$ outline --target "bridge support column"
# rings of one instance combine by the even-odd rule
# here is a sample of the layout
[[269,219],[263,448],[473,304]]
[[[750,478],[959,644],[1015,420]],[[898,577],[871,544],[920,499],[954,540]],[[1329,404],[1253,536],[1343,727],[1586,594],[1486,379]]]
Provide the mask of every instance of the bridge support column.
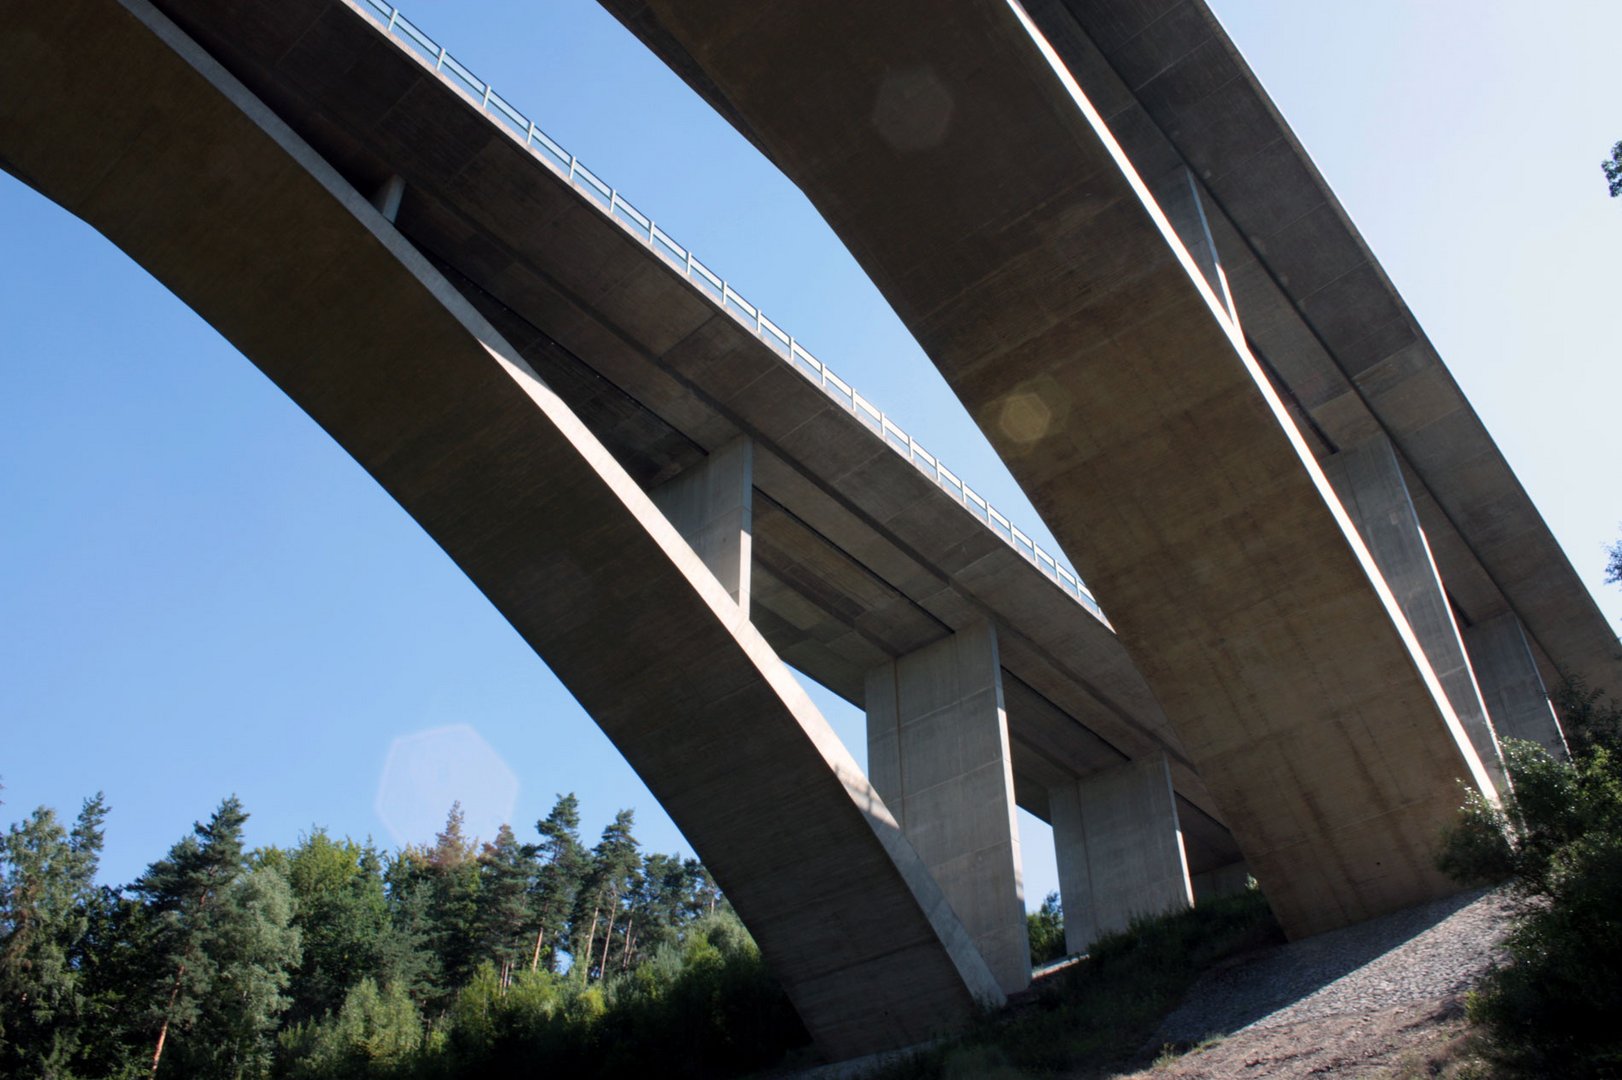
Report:
[[1569,752],[1562,730],[1549,700],[1546,688],[1526,640],[1520,621],[1512,611],[1469,628],[1464,633],[1464,639],[1489,714],[1498,735],[1529,740],[1541,744],[1558,760],[1568,760]]
[[870,671],[865,682],[870,781],[933,876],[1005,993],[1017,991],[1030,984],[1030,965],[1008,734],[995,632],[989,623],[982,623]]
[[1458,627],[1392,446],[1382,434],[1320,462],[1412,629],[1447,698],[1493,782],[1502,789],[1504,776],[1496,737]]
[[747,615],[749,608],[752,520],[752,442],[744,437],[728,443],[707,458],[650,492],[651,499]]
[[1192,891],[1167,758],[1163,753],[1125,763],[1050,790],[1050,804],[1068,953],[1085,953],[1098,938],[1125,929],[1133,918],[1187,909],[1192,903]]
[[1194,903],[1196,907],[1212,900],[1241,893],[1247,888],[1250,876],[1248,864],[1243,860],[1192,875],[1190,881]]

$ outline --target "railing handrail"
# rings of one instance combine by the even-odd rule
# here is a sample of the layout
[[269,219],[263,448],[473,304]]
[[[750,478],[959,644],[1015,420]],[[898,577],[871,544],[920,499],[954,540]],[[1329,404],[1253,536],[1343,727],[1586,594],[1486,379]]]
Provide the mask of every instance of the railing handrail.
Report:
[[531,120],[391,5],[375,0],[346,0],[388,37],[399,40],[445,83],[487,116],[600,210],[692,282],[699,291],[780,355],[786,363],[853,415],[885,445],[904,458],[960,504],[964,510],[1108,626],[1108,620],[1080,577],[1018,528],[854,388],[831,371],[792,336],[656,224],[543,131]]

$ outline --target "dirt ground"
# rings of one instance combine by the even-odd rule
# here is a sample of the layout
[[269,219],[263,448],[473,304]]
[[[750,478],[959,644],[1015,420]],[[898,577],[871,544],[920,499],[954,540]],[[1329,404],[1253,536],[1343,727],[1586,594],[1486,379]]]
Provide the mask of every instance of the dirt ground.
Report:
[[1396,1006],[1371,1012],[1327,1016],[1281,1025],[1247,1030],[1203,1044],[1180,1056],[1165,1055],[1150,1068],[1121,1076],[1118,1080],[1225,1080],[1229,1078],[1264,1080],[1304,1077],[1377,1078],[1399,1080],[1439,1077],[1445,1080],[1470,1080],[1492,1076],[1490,1069],[1474,1055],[1460,1000],[1449,999]]

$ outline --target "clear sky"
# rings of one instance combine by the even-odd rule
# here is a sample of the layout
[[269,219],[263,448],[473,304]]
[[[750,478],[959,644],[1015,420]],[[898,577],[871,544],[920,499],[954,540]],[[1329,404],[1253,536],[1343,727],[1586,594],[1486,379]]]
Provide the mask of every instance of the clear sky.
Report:
[[[0,763],[7,821],[44,802],[70,814],[84,795],[104,788],[112,807],[103,878],[126,882],[231,791],[246,801],[251,843],[290,842],[313,824],[386,843],[429,839],[453,797],[467,803],[470,827],[486,837],[506,818],[527,836],[559,791],[578,791],[589,835],[623,806],[636,807],[643,843],[665,851],[687,847],[641,783],[538,659],[420,529],[298,409],[192,313],[90,229],[3,174],[0,181],[0,619]],[[1602,0],[1527,5],[1373,0],[1350,4],[1213,0],[1217,11],[1419,318],[1610,619],[1622,618],[1622,590],[1600,584],[1605,545],[1616,537],[1622,506],[1614,474],[1622,200],[1607,199],[1598,164],[1622,130],[1613,77],[1622,6]],[[594,3],[415,0],[404,12],[872,399],[1032,534],[1049,541],[1003,468],[899,322],[802,197]],[[1029,901],[1056,887],[1048,830],[1021,815]],[[860,715],[815,687],[812,693],[860,761],[865,756]]]

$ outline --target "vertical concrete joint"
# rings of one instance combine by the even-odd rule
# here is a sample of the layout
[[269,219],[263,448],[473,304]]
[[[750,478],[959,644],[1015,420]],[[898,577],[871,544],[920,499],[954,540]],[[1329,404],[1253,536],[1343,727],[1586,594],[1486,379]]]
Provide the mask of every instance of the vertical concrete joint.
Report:
[[749,610],[752,534],[752,441],[740,437],[717,450],[699,463],[650,492],[652,500],[747,615]]
[[1321,465],[1394,596],[1473,747],[1496,787],[1503,790],[1505,779],[1496,734],[1464,642],[1392,446],[1384,435],[1378,435],[1325,459]]
[[1464,640],[1489,714],[1499,737],[1521,738],[1538,743],[1558,760],[1569,760],[1569,751],[1561,726],[1548,697],[1547,691],[1518,617],[1511,611],[1468,628],[1464,633]]
[[1193,903],[1193,894],[1167,757],[1164,752],[1125,763],[1050,790],[1050,807],[1064,915],[1067,952],[1084,953],[1102,936],[1127,929],[1133,919],[1188,909]]
[[865,684],[870,781],[935,879],[1005,993],[1015,992],[1030,984],[1030,967],[1011,761],[995,631],[989,623],[981,623],[869,671]]

